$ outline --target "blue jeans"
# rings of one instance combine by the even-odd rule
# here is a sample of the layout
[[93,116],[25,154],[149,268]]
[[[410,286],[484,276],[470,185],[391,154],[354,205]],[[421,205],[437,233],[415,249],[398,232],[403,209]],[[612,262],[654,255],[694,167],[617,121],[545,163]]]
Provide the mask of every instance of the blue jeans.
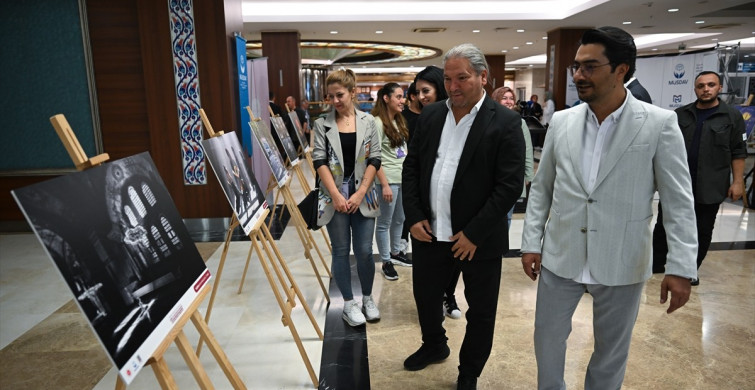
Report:
[[402,201],[401,184],[391,184],[389,185],[393,193],[392,202],[386,202],[382,195],[382,187],[379,183],[376,190],[380,196],[380,209],[381,213],[376,222],[376,226],[375,237],[378,249],[382,262],[390,262],[390,253],[397,254],[401,250],[400,243],[403,225],[405,219]]
[[353,214],[348,214],[336,212],[330,222],[326,225],[331,240],[332,250],[332,273],[338,287],[345,301],[352,300],[353,296],[351,282],[351,267],[349,258],[351,242],[353,237],[353,250],[356,258],[357,270],[363,295],[371,295],[375,271],[375,265],[372,255],[372,240],[375,223],[375,219],[365,217],[358,211]]

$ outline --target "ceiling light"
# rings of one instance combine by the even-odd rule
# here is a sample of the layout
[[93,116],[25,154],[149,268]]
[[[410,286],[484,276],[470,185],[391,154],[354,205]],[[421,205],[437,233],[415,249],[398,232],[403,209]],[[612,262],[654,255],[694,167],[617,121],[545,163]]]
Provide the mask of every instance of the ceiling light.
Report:
[[621,23],[624,25],[629,25],[633,23],[630,21],[625,21]]
[[378,30],[374,33],[379,34],[383,34],[383,31],[382,30]]
[[718,41],[718,38],[713,38],[710,40],[714,41]]
[[529,67],[534,67],[534,65],[533,64],[529,64]]
[[543,36],[542,38],[543,40],[547,40],[549,38],[547,36]]
[[528,41],[527,43],[526,41],[526,45],[533,45],[533,42]]
[[720,35],[720,33],[664,33],[662,34],[658,34],[638,35],[634,37],[635,46],[639,49],[644,49],[662,45],[670,44],[704,38],[709,36]]
[[505,50],[505,49],[500,52],[505,53],[509,52],[507,51],[509,50]]
[[478,33],[481,31],[477,29],[476,29],[471,31],[474,33]]
[[546,54],[540,54],[542,55],[537,55],[520,59],[506,63],[506,66],[518,65],[533,64],[546,64],[547,58]]
[[526,31],[523,29],[518,29],[516,30],[518,33],[522,33]]
[[677,12],[680,10],[677,8],[672,8],[667,10],[669,11],[667,12],[674,13],[672,12]]
[[699,21],[695,21],[695,24],[703,24],[706,22],[702,20],[697,20]]
[[516,50],[520,48],[518,46],[514,46],[514,47],[512,48]]
[[658,48],[653,48],[652,51],[658,51]]
[[333,30],[329,32],[331,33],[329,34],[338,34],[338,31]]
[[[755,37],[745,37],[737,39],[717,42],[718,45],[724,45],[722,46],[731,45],[739,45],[743,48],[755,48]],[[710,44],[705,44],[691,47],[692,49],[707,48],[711,48]]]

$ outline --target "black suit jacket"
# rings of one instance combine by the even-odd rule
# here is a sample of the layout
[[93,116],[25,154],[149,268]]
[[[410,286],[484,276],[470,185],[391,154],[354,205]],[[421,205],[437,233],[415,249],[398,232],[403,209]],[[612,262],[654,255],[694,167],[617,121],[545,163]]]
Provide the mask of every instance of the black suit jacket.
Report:
[[640,83],[636,78],[632,82],[627,85],[627,88],[633,96],[639,100],[647,103],[652,104],[652,99],[647,91]]
[[[507,212],[511,209],[520,196],[524,178],[525,144],[521,128],[521,117],[516,113],[494,102],[490,97],[486,96],[472,125],[462,151],[451,194],[452,229],[454,233],[462,231],[469,240],[477,246],[475,258],[500,258],[508,248]],[[403,204],[408,227],[422,220],[432,221],[432,210],[430,206],[430,183],[442,132],[448,111],[445,100],[424,107],[416,123],[415,129],[404,164],[402,176]]]

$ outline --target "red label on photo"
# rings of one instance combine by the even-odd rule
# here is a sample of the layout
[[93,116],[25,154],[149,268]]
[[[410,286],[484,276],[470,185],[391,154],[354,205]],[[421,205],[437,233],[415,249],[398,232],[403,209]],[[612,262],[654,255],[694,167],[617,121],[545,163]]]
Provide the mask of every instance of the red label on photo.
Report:
[[206,270],[205,272],[200,278],[194,285],[193,287],[195,292],[198,292],[204,285],[210,277],[211,275],[209,270]]

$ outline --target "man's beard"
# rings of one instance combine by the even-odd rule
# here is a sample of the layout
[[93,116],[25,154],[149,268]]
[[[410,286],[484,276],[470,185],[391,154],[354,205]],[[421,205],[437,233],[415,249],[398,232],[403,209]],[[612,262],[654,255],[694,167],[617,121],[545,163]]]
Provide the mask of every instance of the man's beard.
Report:
[[717,100],[717,95],[707,99],[699,98],[698,97],[698,102],[704,104],[708,104],[713,102]]
[[[585,102],[589,102],[595,100],[594,85],[584,82],[586,83],[578,83],[576,84],[578,96],[581,101]],[[592,93],[590,94],[584,93],[579,91],[581,90],[578,88],[582,86],[592,88]]]

